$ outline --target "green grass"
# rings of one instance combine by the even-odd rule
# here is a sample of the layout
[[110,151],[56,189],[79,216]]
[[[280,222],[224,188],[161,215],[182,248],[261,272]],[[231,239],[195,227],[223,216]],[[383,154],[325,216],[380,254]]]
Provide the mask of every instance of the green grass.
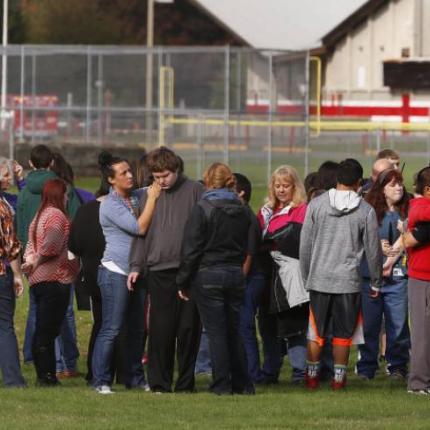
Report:
[[[125,391],[122,386],[115,386],[116,395],[104,397],[98,395],[85,385],[85,381],[80,378],[64,381],[62,388],[54,389],[35,388],[34,384],[35,374],[32,366],[24,365],[23,370],[29,385],[29,389],[0,389],[1,418],[0,429],[92,429],[128,429],[147,428],[156,429],[183,428],[199,429],[204,428],[230,429],[234,428],[313,429],[429,429],[430,410],[429,399],[407,395],[405,383],[389,381],[382,373],[373,381],[365,382],[357,379],[349,368],[349,384],[346,392],[333,394],[326,383],[318,392],[308,392],[302,387],[289,384],[290,369],[286,359],[279,385],[272,387],[257,387],[257,396],[216,397],[204,392],[210,380],[206,377],[197,377],[197,394],[156,394]],[[259,185],[255,187],[252,204],[255,210],[262,204],[266,191],[264,177],[265,167],[257,162],[243,165],[246,174]],[[77,311],[78,342],[81,353],[79,368],[84,374],[88,338],[91,327],[90,312]],[[20,347],[23,340],[28,298],[27,291],[24,297],[17,302],[16,317],[16,329]],[[94,191],[98,184],[98,178],[78,178],[77,185]],[[405,174],[407,179],[426,162],[417,161],[408,165]],[[322,160],[314,159],[311,168],[316,168]]]

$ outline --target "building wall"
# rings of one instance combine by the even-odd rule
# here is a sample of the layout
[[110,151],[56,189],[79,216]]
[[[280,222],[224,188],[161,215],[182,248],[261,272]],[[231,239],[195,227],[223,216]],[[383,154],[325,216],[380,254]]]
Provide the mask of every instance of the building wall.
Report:
[[[348,35],[336,45],[332,54],[326,59],[325,82],[323,88],[323,96],[326,100],[338,97],[345,99],[362,100],[379,100],[390,99],[398,96],[390,93],[389,88],[383,87],[383,61],[387,59],[400,58],[408,52],[411,57],[416,54],[415,28],[414,24],[416,7],[416,0],[392,0],[356,28],[350,31]],[[429,14],[430,12],[430,0],[423,0],[429,4]],[[430,53],[430,42],[428,48]]]

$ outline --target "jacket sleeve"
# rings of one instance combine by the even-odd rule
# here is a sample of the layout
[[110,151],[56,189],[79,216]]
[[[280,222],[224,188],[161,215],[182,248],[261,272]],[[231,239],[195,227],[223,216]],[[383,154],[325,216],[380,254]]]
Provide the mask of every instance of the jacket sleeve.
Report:
[[[135,235],[133,239],[131,245],[129,257],[130,263],[130,272],[134,272],[143,273],[145,267],[144,236],[139,236]],[[139,216],[144,209],[147,199],[146,189],[139,189],[139,196],[140,200],[139,205]]]
[[382,268],[383,262],[381,245],[378,230],[378,224],[376,214],[373,207],[369,212],[366,218],[363,240],[364,249],[368,265],[371,282],[371,288],[375,290],[380,290],[382,283]]
[[307,208],[305,219],[301,231],[299,253],[299,257],[300,267],[301,273],[305,287],[306,285],[309,273],[312,253],[313,235],[314,219],[313,210],[313,206],[311,203]]
[[132,241],[129,257],[130,263],[130,272],[134,272],[143,273],[145,265],[144,242],[144,237],[140,236],[135,236]]
[[83,227],[85,224],[85,220],[83,215],[81,209],[79,209],[73,221],[72,220],[70,231],[68,243],[68,248],[74,255],[81,256],[83,252],[82,248],[82,244],[81,235],[83,232]]
[[178,273],[176,278],[176,282],[179,290],[183,290],[188,289],[190,280],[198,269],[201,256],[203,254],[206,241],[207,222],[204,210],[197,204],[192,211],[185,227],[181,253],[181,261]]

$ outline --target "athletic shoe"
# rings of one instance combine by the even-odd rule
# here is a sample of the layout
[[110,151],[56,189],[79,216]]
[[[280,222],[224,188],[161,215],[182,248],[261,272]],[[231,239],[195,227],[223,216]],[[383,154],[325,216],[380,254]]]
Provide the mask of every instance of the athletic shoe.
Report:
[[420,395],[426,396],[430,396],[430,388],[426,388],[424,389],[411,389],[407,390],[408,395],[409,394]]
[[106,385],[102,385],[94,388],[97,393],[100,394],[105,395],[114,394],[114,392],[112,391],[110,386]]
[[68,370],[64,370],[66,371],[57,372],[56,375],[58,379],[65,379],[79,377],[80,375],[80,373],[76,371]]
[[331,383],[331,388],[335,391],[344,390],[346,386],[346,377],[340,382],[338,382],[333,379]]
[[309,377],[309,376],[306,372],[305,379],[305,386],[310,390],[314,390],[318,388],[319,388],[320,382],[320,380],[319,375],[315,377]]
[[417,395],[430,396],[430,389],[426,388],[428,389],[416,389],[414,390],[410,389],[406,392],[409,394]]
[[404,381],[407,377],[407,372],[403,370],[399,369],[395,369],[389,373],[389,375],[390,379],[395,380],[402,380]]
[[125,385],[126,389],[131,390],[139,390],[147,392],[151,392],[149,384],[145,382],[146,383],[144,383],[137,385]]

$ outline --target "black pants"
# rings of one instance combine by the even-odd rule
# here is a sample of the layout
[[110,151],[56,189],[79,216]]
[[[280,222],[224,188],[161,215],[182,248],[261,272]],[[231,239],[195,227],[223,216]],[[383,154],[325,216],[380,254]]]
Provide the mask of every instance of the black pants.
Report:
[[152,272],[148,272],[148,284],[151,303],[149,331],[148,366],[148,381],[152,390],[168,392],[172,390],[175,357],[175,348],[178,365],[178,378],[175,385],[175,392],[194,390],[194,369],[199,347],[201,329],[199,316],[195,302],[191,300],[187,302],[179,299],[175,280],[177,273],[176,269]]
[[200,270],[193,286],[194,293],[202,321],[208,335],[211,355],[213,379],[210,390],[217,394],[238,394],[253,393],[254,389],[248,373],[246,354],[241,336],[239,332],[240,316],[240,310],[244,299],[245,283],[241,267],[231,266],[217,266]]
[[60,333],[62,323],[65,317],[70,298],[70,286],[56,282],[42,282],[32,286],[36,303],[36,324],[32,347],[33,358],[38,380],[50,380],[55,379],[56,368],[55,347],[55,339]]
[[[91,310],[93,318],[93,324],[89,340],[87,360],[87,373],[85,377],[87,381],[91,382],[93,378],[92,367],[92,359],[95,341],[100,330],[102,322],[102,304],[100,291],[96,292],[92,291],[90,295]],[[115,378],[117,384],[124,384],[124,368],[126,340],[126,330],[124,327],[115,341],[113,357],[111,365],[112,383]]]

